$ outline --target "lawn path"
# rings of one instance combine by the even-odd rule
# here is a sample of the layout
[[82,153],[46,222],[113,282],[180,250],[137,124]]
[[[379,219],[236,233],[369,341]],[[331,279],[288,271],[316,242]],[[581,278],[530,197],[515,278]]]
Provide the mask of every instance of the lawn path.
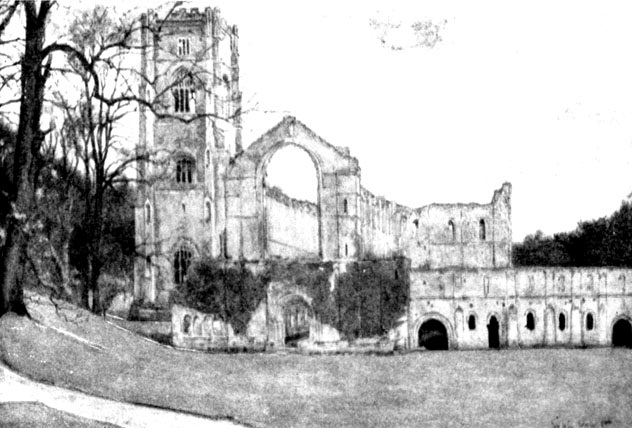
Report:
[[38,402],[51,408],[85,418],[130,428],[181,427],[194,428],[198,427],[225,428],[244,427],[229,421],[218,420],[180,413],[161,409],[109,400],[62,388],[35,382],[25,378],[12,371],[4,365],[0,363],[0,402]]

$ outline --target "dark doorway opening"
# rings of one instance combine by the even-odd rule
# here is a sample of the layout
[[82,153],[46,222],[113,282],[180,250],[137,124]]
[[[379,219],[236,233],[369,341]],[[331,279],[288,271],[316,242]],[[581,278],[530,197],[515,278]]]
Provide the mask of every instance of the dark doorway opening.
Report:
[[619,319],[613,326],[612,339],[612,345],[615,347],[621,347],[632,348],[632,326],[629,321],[623,319]]
[[310,330],[311,308],[301,299],[294,299],[286,304],[284,312],[285,337],[284,342],[286,346],[293,347],[297,347],[299,341],[309,338]]
[[429,350],[449,350],[449,344],[447,331],[444,325],[439,320],[431,319],[422,324],[419,330],[419,347],[423,347]]
[[489,348],[494,349],[500,349],[499,330],[499,324],[497,318],[494,316],[492,316],[489,321],[488,327],[488,336]]

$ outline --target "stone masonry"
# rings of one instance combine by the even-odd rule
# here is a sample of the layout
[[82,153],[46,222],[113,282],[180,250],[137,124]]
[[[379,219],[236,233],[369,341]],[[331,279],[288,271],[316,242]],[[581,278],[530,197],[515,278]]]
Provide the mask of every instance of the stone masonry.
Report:
[[[140,179],[136,202],[136,243],[144,255],[135,262],[135,299],[146,306],[169,308],[171,290],[186,279],[187,268],[203,253],[228,260],[241,260],[253,265],[272,258],[302,261],[331,261],[342,272],[346,263],[359,260],[404,257],[411,263],[408,309],[389,336],[397,345],[408,348],[453,349],[530,346],[588,346],[632,343],[632,332],[626,336],[632,321],[632,269],[513,269],[511,263],[511,184],[503,183],[488,203],[433,204],[413,209],[375,195],[362,186],[360,165],[348,149],[325,141],[296,118],[288,116],[243,150],[241,142],[238,35],[237,27],[228,25],[216,9],[178,10],[163,23],[163,35],[159,38],[145,33],[141,68],[156,80],[156,86],[141,88],[163,98],[166,115],[159,117],[142,108],[140,118],[141,149],[155,154],[160,161],[139,163]],[[291,283],[272,282],[266,305],[257,311],[242,343],[282,343],[289,331],[309,331],[309,340],[322,342],[340,339],[333,328],[317,323],[308,296]],[[298,201],[267,185],[265,171],[274,153],[290,145],[306,152],[315,167],[317,187],[317,202]],[[224,343],[235,335],[214,316],[176,306],[173,311],[174,340],[178,345],[206,349],[219,342]],[[147,21],[159,19],[149,14],[142,18]]]

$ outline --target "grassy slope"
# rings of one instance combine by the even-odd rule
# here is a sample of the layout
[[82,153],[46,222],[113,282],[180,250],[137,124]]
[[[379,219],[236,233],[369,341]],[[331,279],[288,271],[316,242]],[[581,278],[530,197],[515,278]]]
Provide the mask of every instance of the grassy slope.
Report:
[[16,402],[12,403],[0,403],[0,427],[5,428],[55,427],[74,428],[116,428],[119,426],[106,423],[94,421],[82,418],[50,408],[42,404],[29,402]]
[[49,325],[67,330],[99,345],[103,349],[97,349],[52,329],[14,316],[0,318],[0,357],[11,366],[32,378],[110,398],[186,410],[213,416],[231,416],[242,422],[269,427],[312,426],[374,426],[385,427],[408,426],[551,426],[558,421],[574,426],[600,426],[601,422],[612,421],[611,426],[632,426],[632,351],[616,349],[566,350],[536,350],[489,352],[428,352],[387,357],[353,356],[254,355],[250,354],[228,355],[207,354],[179,351],[147,342],[105,323],[100,319],[70,307],[56,311],[40,297],[28,304],[34,318]]

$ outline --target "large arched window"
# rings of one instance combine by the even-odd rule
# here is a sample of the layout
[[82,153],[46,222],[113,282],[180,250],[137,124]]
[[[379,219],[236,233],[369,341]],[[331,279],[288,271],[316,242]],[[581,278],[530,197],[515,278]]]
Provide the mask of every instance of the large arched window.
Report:
[[195,111],[195,92],[191,73],[187,71],[181,70],[176,74],[175,83],[172,91],[174,99],[174,113],[189,113]]
[[479,238],[481,241],[485,241],[486,239],[486,226],[484,218],[479,221]]
[[192,159],[185,157],[181,157],[176,160],[176,183],[192,183],[193,177],[194,163]]
[[174,282],[178,285],[183,284],[186,280],[187,275],[187,271],[190,265],[192,257],[191,251],[185,246],[181,246],[175,253],[173,262]]
[[454,220],[450,219],[448,223],[451,238],[452,242],[456,242],[456,228]]

